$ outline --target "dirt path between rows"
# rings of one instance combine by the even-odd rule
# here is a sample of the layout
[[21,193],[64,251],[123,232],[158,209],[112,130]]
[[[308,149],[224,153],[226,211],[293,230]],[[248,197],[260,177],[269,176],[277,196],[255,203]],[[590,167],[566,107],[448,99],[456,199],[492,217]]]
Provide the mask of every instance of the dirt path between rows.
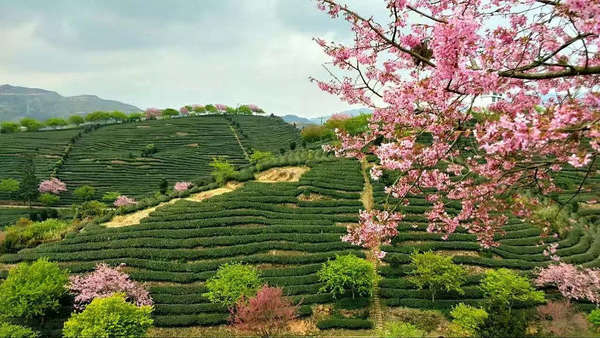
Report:
[[[141,220],[147,217],[157,209],[166,205],[174,204],[183,198],[176,198],[166,202],[161,203],[157,206],[145,209],[130,214],[115,216],[111,221],[101,224],[109,228],[129,226],[140,224]],[[200,202],[206,199],[219,195],[231,192],[243,186],[243,183],[235,182],[230,182],[224,187],[218,188],[198,193],[182,199],[195,202]]]

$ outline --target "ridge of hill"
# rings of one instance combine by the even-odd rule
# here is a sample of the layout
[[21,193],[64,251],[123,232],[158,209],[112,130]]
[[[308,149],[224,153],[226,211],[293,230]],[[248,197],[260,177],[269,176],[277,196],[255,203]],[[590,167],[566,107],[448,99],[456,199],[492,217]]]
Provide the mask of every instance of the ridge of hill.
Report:
[[131,112],[142,111],[138,107],[113,100],[103,99],[95,95],[82,95],[66,97],[62,96],[56,92],[42,89],[22,87],[5,84],[0,86],[0,120],[5,121],[16,120],[25,117],[29,117],[44,120],[53,117],[63,117],[70,114],[87,113],[95,111],[114,111]]

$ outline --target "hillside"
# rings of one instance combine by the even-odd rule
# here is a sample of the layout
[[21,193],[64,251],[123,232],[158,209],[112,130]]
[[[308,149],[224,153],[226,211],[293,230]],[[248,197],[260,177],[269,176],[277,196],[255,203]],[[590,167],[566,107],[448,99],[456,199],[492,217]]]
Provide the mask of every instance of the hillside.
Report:
[[94,95],[83,95],[67,97],[62,96],[55,92],[42,89],[21,87],[7,85],[0,85],[0,120],[4,121],[17,120],[24,117],[29,117],[44,120],[53,117],[62,117],[76,113],[87,113],[95,111],[116,111],[129,112],[142,111],[138,107],[112,100],[106,100]]
[[[108,125],[95,128],[87,128],[0,135],[0,179],[11,177],[19,180],[21,168],[27,154],[33,155],[38,177],[46,180],[54,170],[56,176],[67,183],[69,191],[61,197],[61,204],[66,205],[73,203],[72,191],[82,185],[90,185],[96,188],[96,200],[108,191],[115,191],[138,198],[158,191],[160,182],[165,178],[171,187],[176,181],[196,181],[209,178],[211,169],[208,164],[214,157],[223,157],[238,167],[247,165],[249,160],[245,155],[254,149],[279,153],[281,148],[288,150],[292,141],[299,143],[298,131],[278,118],[251,116],[238,117],[239,123],[235,125],[219,114],[176,119],[158,120]],[[148,156],[142,156],[146,147],[151,147],[156,151]],[[0,194],[0,200],[9,198]],[[268,133],[260,132],[268,129]]]

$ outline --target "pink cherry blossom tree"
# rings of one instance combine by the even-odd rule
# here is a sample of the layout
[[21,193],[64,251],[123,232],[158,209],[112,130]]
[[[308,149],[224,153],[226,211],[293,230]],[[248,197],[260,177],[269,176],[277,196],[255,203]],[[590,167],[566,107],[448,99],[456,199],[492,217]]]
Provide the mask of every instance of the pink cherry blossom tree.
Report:
[[180,108],[179,111],[182,115],[189,115],[190,109],[186,106],[184,106]]
[[124,207],[137,204],[137,203],[135,200],[135,199],[128,197],[124,195],[120,195],[114,202],[113,205],[116,207]]
[[162,110],[157,108],[147,108],[145,111],[146,119],[152,119],[160,117],[162,113]]
[[594,269],[587,269],[579,268],[571,264],[561,263],[559,265],[554,264],[540,270],[534,284],[541,286],[545,286],[549,285],[557,287],[563,296],[568,299],[583,300],[587,300],[596,304],[600,304],[600,270]]
[[227,105],[223,104],[215,104],[214,106],[217,110],[221,112],[225,112],[229,107]]
[[97,265],[94,271],[84,275],[75,275],[70,277],[69,290],[75,296],[74,301],[76,310],[82,310],[95,298],[99,298],[106,297],[118,292],[122,292],[126,294],[128,299],[137,306],[152,305],[153,303],[148,291],[140,284],[130,279],[129,275],[121,271],[123,265],[113,268],[103,263]]
[[[354,38],[352,44],[347,45],[315,39],[331,59],[328,69],[332,75],[332,80],[311,79],[323,90],[350,104],[359,104],[374,109],[368,131],[359,135],[337,134],[341,145],[327,148],[340,156],[363,158],[367,152],[375,154],[381,163],[371,170],[372,177],[377,180],[385,170],[399,172],[398,179],[387,186],[386,192],[407,205],[409,195],[424,194],[433,207],[427,214],[430,231],[450,235],[460,226],[477,236],[483,247],[495,246],[494,235],[502,232],[507,210],[526,217],[530,212],[528,206],[520,202],[523,192],[544,195],[557,190],[552,175],[569,165],[586,171],[577,192],[584,190],[600,151],[600,11],[599,0],[438,0],[382,0],[389,15],[387,22],[379,22],[350,8],[339,0],[316,0],[318,7],[334,18],[341,16],[350,24]],[[396,217],[381,218],[374,210],[371,217],[361,216],[362,232],[378,232],[359,236],[349,235],[346,239],[358,244],[371,242],[356,239],[393,236]],[[457,214],[447,210],[448,201],[459,201],[462,206]],[[492,93],[495,99],[485,108],[481,99]]]
[[335,113],[337,114],[333,114],[329,119],[330,120],[346,120],[351,118],[351,116],[347,114],[341,113]]
[[60,180],[56,178],[50,178],[52,179],[42,181],[39,185],[38,190],[39,192],[44,193],[49,193],[53,194],[58,195],[63,192],[67,192],[67,187],[66,183],[65,183]]
[[182,192],[187,190],[193,185],[191,182],[187,182],[183,181],[185,182],[176,182],[176,184],[174,186],[174,190],[178,192]]

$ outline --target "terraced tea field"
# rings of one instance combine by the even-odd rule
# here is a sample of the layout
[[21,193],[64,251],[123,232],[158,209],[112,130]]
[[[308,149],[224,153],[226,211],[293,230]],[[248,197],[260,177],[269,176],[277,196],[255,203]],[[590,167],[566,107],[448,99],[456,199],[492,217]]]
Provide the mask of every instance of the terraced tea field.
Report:
[[320,284],[316,275],[322,263],[338,254],[350,252],[364,258],[364,251],[340,240],[340,236],[346,232],[344,224],[357,222],[357,214],[362,205],[360,198],[364,181],[357,161],[338,160],[316,164],[296,182],[274,183],[249,182],[237,190],[202,202],[180,201],[158,209],[138,225],[107,229],[99,226],[71,236],[60,242],[47,244],[12,255],[1,255],[0,262],[10,264],[46,256],[77,273],[92,270],[99,261],[114,264],[125,263],[133,279],[149,282],[152,297],[156,301],[154,316],[157,326],[213,325],[225,323],[229,314],[227,310],[210,303],[202,294],[205,290],[201,283],[214,274],[219,265],[228,262],[243,262],[259,266],[265,281],[272,285],[282,286],[286,295],[303,304],[302,312],[309,313],[308,306],[317,303],[328,303],[332,301],[331,295],[319,293]]

